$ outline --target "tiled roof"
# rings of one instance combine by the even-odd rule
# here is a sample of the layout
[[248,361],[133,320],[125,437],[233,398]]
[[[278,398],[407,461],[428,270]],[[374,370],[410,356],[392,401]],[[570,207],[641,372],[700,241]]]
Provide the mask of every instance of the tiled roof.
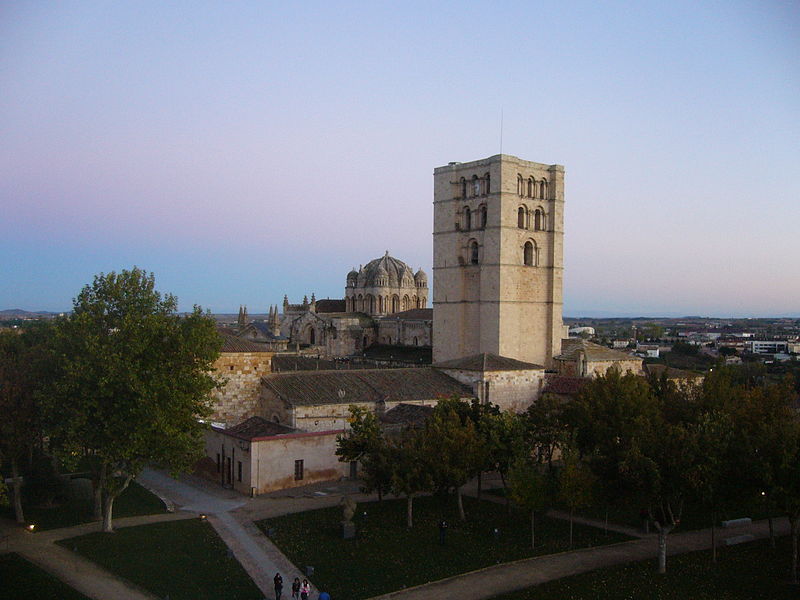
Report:
[[546,383],[542,393],[549,393],[573,396],[577,394],[583,386],[585,386],[590,380],[589,378],[555,375],[546,375]]
[[539,370],[544,370],[543,366],[489,353],[483,353],[470,356],[434,364],[433,367],[444,369],[453,369],[484,372],[489,371]]
[[702,377],[700,374],[674,368],[661,364],[645,364],[644,369],[647,374],[660,378],[665,372],[668,379],[692,379]]
[[392,318],[424,320],[433,320],[433,309],[429,308],[415,308],[412,309],[396,313],[385,315],[384,318]]
[[433,407],[429,406],[409,404],[402,403],[380,415],[380,421],[387,424],[396,425],[422,425],[433,412]]
[[309,371],[290,373],[277,373],[262,377],[262,385],[272,391],[285,401],[295,405],[342,404],[362,402],[427,400],[456,395],[460,397],[473,397],[470,389],[442,373],[429,368],[403,368],[401,369],[385,369],[341,371]]
[[247,352],[267,352],[271,351],[262,344],[255,343],[229,334],[221,335],[223,340],[223,344],[220,352],[224,353]]
[[561,346],[561,354],[554,358],[569,360],[576,360],[580,351],[584,352],[587,361],[609,361],[638,360],[638,358],[629,354],[615,350],[581,339],[563,339]]
[[296,371],[308,371],[331,370],[336,368],[336,363],[331,360],[322,359],[311,357],[292,355],[277,355],[273,357],[271,364],[273,372]]
[[346,308],[345,299],[322,299],[316,301],[316,312],[321,313],[338,313],[345,312]]
[[239,439],[250,440],[254,438],[271,436],[292,433],[297,431],[293,428],[269,421],[261,417],[254,416],[232,427],[225,429],[215,429],[225,434]]
[[374,344],[363,351],[364,356],[369,359],[381,361],[393,361],[398,362],[429,365],[432,361],[432,348],[429,346],[409,346],[378,344]]

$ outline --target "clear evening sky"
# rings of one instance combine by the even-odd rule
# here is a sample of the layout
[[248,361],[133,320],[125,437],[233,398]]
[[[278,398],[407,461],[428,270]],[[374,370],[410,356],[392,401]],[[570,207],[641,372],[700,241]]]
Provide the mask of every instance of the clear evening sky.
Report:
[[177,294],[183,310],[196,303],[217,312],[266,311],[269,305],[315,292],[318,297],[342,297],[346,272],[386,251],[431,275],[432,171],[437,166],[499,154],[501,110],[503,115],[502,153],[566,166],[565,315],[799,315],[800,304],[800,4],[792,1],[714,2],[218,2],[5,2],[0,10],[0,309],[63,310],[94,274],[138,266],[155,273],[159,289]]

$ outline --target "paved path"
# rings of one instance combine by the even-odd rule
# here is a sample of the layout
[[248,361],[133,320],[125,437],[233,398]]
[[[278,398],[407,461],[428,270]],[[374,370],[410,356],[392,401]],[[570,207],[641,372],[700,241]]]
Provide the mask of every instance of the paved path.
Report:
[[[0,533],[4,538],[2,550],[17,553],[88,597],[98,600],[154,600],[154,596],[127,581],[118,578],[95,563],[56,544],[57,540],[100,531],[101,523],[95,522],[61,529],[31,533],[11,521],[0,519]],[[142,517],[134,517],[115,520],[115,526],[120,527],[179,519],[194,515],[160,514]]]
[[[250,502],[239,493],[213,486],[195,478],[183,478],[176,480],[158,471],[146,469],[138,479],[144,485],[175,503],[183,511],[207,514],[209,521],[257,586],[266,597],[274,597],[273,578],[276,572],[281,572],[285,588],[290,588],[294,577],[305,577],[254,524],[249,512],[233,512]],[[285,506],[289,503],[284,499],[281,504]]]
[[[562,553],[531,558],[489,567],[420,586],[379,596],[371,600],[437,600],[441,599],[478,600],[489,599],[502,594],[523,589],[556,579],[605,567],[657,557],[657,536],[648,536],[643,539]],[[710,534],[708,529],[690,532],[673,534],[668,537],[668,555],[672,555],[710,548]],[[729,530],[720,530],[718,539],[749,532],[758,539],[769,537],[768,523],[763,521],[747,526]],[[775,522],[775,535],[786,535],[789,531],[788,521],[783,519]],[[594,526],[602,526],[602,522],[594,522]]]

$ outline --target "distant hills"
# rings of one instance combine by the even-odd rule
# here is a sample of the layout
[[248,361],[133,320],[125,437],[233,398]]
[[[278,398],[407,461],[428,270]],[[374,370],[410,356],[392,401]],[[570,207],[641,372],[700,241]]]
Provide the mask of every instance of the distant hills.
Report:
[[21,309],[7,309],[5,310],[0,310],[0,319],[18,319],[33,318],[52,317],[63,313],[59,312],[43,311],[28,311]]

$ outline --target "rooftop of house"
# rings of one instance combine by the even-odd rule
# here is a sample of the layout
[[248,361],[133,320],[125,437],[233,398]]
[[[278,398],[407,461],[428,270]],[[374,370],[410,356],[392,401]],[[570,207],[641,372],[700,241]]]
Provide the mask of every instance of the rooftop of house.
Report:
[[249,440],[256,438],[295,433],[297,430],[291,427],[272,422],[258,416],[254,416],[232,427],[224,429],[213,427],[214,430],[238,439]]
[[402,403],[380,415],[380,421],[385,424],[390,425],[407,425],[415,427],[423,425],[433,412],[433,407],[431,406],[408,404]]
[[544,370],[543,366],[537,364],[520,361],[512,358],[505,357],[490,353],[483,353],[433,364],[434,368],[485,372],[490,371],[538,370]]
[[348,370],[330,371],[304,371],[289,373],[275,373],[262,377],[262,385],[285,401],[293,405],[342,404],[387,401],[418,401],[451,397],[472,398],[471,389],[444,374],[431,368],[402,368],[397,369]]
[[220,336],[223,340],[223,344],[220,353],[251,352],[271,352],[264,344],[260,344],[246,340],[230,334],[223,334]]
[[624,361],[639,360],[638,358],[627,353],[612,349],[578,338],[572,339],[563,339],[561,343],[561,354],[553,358],[560,360],[576,360],[581,352],[583,352],[587,361]]
[[567,376],[552,374],[547,374],[545,381],[545,386],[542,393],[550,393],[568,396],[575,396],[591,379],[582,377],[572,376]]

